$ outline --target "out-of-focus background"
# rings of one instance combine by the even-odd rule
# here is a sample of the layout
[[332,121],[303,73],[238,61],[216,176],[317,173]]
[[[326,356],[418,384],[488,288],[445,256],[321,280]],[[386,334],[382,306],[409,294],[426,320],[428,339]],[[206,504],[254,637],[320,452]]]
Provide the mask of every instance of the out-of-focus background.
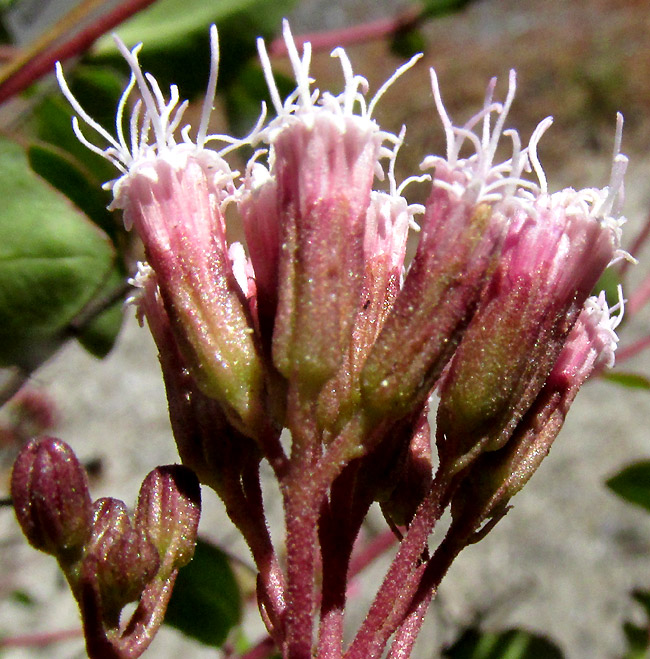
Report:
[[[513,501],[514,508],[485,540],[465,550],[444,580],[414,655],[419,659],[434,659],[468,627],[477,623],[489,631],[520,627],[548,635],[570,659],[606,659],[624,656],[623,620],[643,620],[630,595],[634,588],[650,589],[650,517],[607,491],[603,482],[626,464],[650,456],[650,393],[597,380],[584,386],[554,447],[535,477]],[[650,4],[645,0],[478,0],[462,11],[423,25],[425,58],[386,94],[375,115],[388,130],[398,131],[403,122],[409,129],[398,163],[401,178],[415,172],[422,157],[445,147],[430,90],[428,67],[435,66],[447,109],[458,125],[480,107],[489,77],[498,76],[497,96],[504,97],[509,69],[517,68],[518,90],[508,125],[517,126],[525,144],[536,124],[549,114],[556,118],[538,150],[552,188],[604,186],[608,180],[616,110],[626,116],[623,151],[631,157],[626,187],[627,244],[645,222],[650,204]],[[55,433],[69,443],[83,460],[100,460],[102,467],[93,484],[93,493],[134,501],[142,478],[155,465],[176,461],[155,350],[148,334],[130,316],[111,355],[99,362],[71,343],[32,377],[54,399],[60,420]],[[74,628],[79,624],[75,605],[52,559],[28,548],[9,509],[0,509],[0,633],[6,636]],[[294,33],[331,30],[392,15],[410,3],[373,0],[303,0],[290,17]],[[367,77],[375,90],[400,63],[382,40],[346,47],[356,71]],[[206,490],[201,531],[210,538],[248,557],[216,498]],[[174,630],[163,629],[146,657],[214,657],[216,652],[190,643]],[[3,648],[0,655],[8,659],[84,657],[82,640],[74,639],[41,648]],[[313,71],[321,89],[341,89],[340,68],[325,51],[314,56]],[[649,314],[641,311],[622,330],[622,346],[650,333]],[[620,367],[650,376],[649,351]],[[631,280],[638,282],[650,273],[650,250],[641,256]],[[373,585],[381,578],[381,566],[371,566],[367,579]],[[254,611],[248,622],[251,636],[262,632]],[[355,614],[361,616],[367,595],[363,593]],[[33,607],[15,593],[29,594]]]

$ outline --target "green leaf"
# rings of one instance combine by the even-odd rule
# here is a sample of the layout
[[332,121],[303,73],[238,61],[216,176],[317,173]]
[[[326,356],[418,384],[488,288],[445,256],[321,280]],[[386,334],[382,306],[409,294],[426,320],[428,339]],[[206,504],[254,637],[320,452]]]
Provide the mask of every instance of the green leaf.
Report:
[[478,629],[472,628],[464,631],[461,637],[450,647],[443,651],[442,656],[452,659],[563,659],[563,654],[557,646],[543,636],[533,634],[524,630],[514,629],[498,633],[482,633]]
[[605,293],[607,302],[610,307],[616,304],[619,300],[618,288],[621,283],[621,279],[620,272],[615,268],[607,268],[598,280],[592,290],[592,295],[599,295],[603,290]]
[[[650,646],[650,639],[648,635],[648,623],[637,625],[628,621],[623,624],[623,630],[626,637],[629,648],[622,659],[647,659]],[[650,623],[650,592],[637,590],[632,593],[632,597],[644,608],[647,619]]]
[[619,473],[608,480],[606,484],[614,493],[631,503],[638,505],[650,511],[650,460],[635,463],[625,468]]
[[632,594],[633,599],[642,606],[648,619],[650,620],[650,591],[635,590]]
[[[53,145],[70,154],[76,163],[83,163],[82,167],[87,177],[96,180],[98,190],[103,183],[116,177],[118,173],[114,166],[102,157],[89,151],[85,145],[81,144],[73,132],[71,123],[72,119],[72,110],[68,103],[62,95],[46,97],[34,108],[31,119],[34,125],[34,131],[38,139]],[[97,141],[98,145],[104,147],[101,138],[96,138],[92,131],[88,130],[88,137],[91,142]]]
[[29,592],[25,590],[16,590],[11,592],[9,597],[10,601],[28,608],[34,607],[38,603],[36,599]]
[[[141,41],[144,46],[139,56],[143,69],[154,75],[163,90],[173,83],[179,86],[181,97],[191,99],[204,92],[209,68],[209,25],[213,23],[219,28],[220,56],[219,85],[224,88],[237,78],[242,65],[256,53],[256,37],[261,36],[269,37],[279,29],[281,19],[295,3],[295,0],[214,0],[210,2],[203,0],[160,0],[120,26],[116,32],[130,49]],[[117,63],[121,57],[112,39],[105,37],[98,41],[90,55],[96,61]]]
[[67,197],[94,222],[103,230],[114,239],[121,230],[115,215],[108,211],[106,207],[111,202],[111,194],[101,188],[101,183],[80,167],[78,162],[64,150],[49,144],[39,144],[28,147],[28,157],[30,165],[35,172]]
[[179,571],[165,618],[165,623],[171,625],[185,634],[209,646],[220,647],[224,642],[231,628],[240,622],[241,614],[241,598],[238,586],[227,557],[218,547],[199,539],[194,557],[190,563]]
[[0,366],[16,365],[28,370],[35,368],[69,337],[68,327],[84,308],[112,277],[115,266],[115,252],[109,239],[62,195],[51,187],[31,170],[26,154],[19,145],[0,138],[0,192],[3,202],[0,206]]
[[[168,52],[178,47],[179,42],[185,40],[188,35],[197,32],[207,32],[207,27],[213,23],[218,24],[235,13],[250,11],[261,4],[259,0],[217,0],[209,3],[204,0],[159,0],[118,27],[116,33],[129,48],[143,41],[147,50]],[[109,35],[98,41],[93,48],[93,53],[97,55],[113,55],[116,48],[113,40]],[[286,6],[284,2],[276,2],[277,5]],[[265,0],[264,4],[268,7],[269,3]]]
[[626,372],[609,372],[601,374],[602,378],[616,384],[629,388],[646,389],[646,390],[650,389],[650,380],[648,377],[638,374]]
[[444,16],[451,13],[458,12],[475,0],[422,0],[423,10],[423,15],[429,18],[436,18]]
[[[240,67],[238,78],[224,90],[224,103],[230,129],[234,135],[242,137],[248,133],[255,124],[259,117],[261,108],[261,102],[265,101],[268,108],[273,108],[264,74],[258,63],[249,62]],[[287,76],[277,73],[273,76],[281,98],[288,96],[295,88],[295,81]]]
[[97,292],[93,304],[93,316],[81,325],[76,333],[76,337],[81,345],[90,353],[95,356],[101,358],[105,357],[111,350],[122,326],[124,318],[124,296],[126,292],[125,283],[126,274],[121,269],[115,268],[101,290]]
[[418,53],[425,52],[427,48],[427,42],[421,31],[415,28],[399,30],[393,35],[390,46],[391,51],[395,56],[407,59]]

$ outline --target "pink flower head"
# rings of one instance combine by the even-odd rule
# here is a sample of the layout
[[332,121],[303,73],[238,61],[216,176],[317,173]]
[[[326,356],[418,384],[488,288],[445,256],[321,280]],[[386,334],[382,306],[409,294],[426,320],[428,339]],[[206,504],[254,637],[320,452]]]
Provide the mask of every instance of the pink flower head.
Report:
[[[103,150],[89,142],[81,132],[77,118],[72,119],[75,133],[84,144],[110,161],[123,173],[121,177],[105,185],[113,191],[114,199],[110,207],[123,209],[126,228],[134,226],[142,239],[149,264],[153,269],[180,348],[197,381],[206,394],[219,400],[230,413],[231,421],[245,432],[255,434],[255,419],[259,417],[262,374],[253,334],[252,322],[245,299],[248,291],[239,287],[228,251],[223,208],[235,192],[234,173],[222,156],[241,142],[232,138],[206,134],[216,86],[218,55],[217,32],[213,25],[211,32],[212,65],[196,141],[191,142],[188,125],[181,130],[182,141],[177,143],[176,136],[187,102],[179,104],[178,89],[172,85],[168,102],[152,75],[142,73],[138,60],[139,44],[130,52],[117,37],[117,45],[131,69],[131,78],[118,105],[115,137],[100,126],[83,110],[68,88],[59,64],[57,74],[61,88],[76,112],[109,146]],[[128,124],[129,138],[125,137],[123,116],[130,95],[136,84],[142,97],[134,105]],[[221,152],[207,148],[206,144],[216,139],[229,143]]]
[[[556,361],[548,378],[531,407],[516,426],[510,439],[502,448],[482,453],[470,467],[452,502],[453,523],[451,533],[474,534],[490,518],[498,520],[507,509],[508,502],[528,481],[547,455],[563,424],[569,409],[580,387],[594,370],[602,366],[613,367],[615,350],[618,339],[615,330],[622,320],[623,312],[622,292],[619,286],[619,303],[609,309],[604,293],[587,299]],[[618,314],[612,317],[611,312],[616,310]]]
[[[440,387],[441,402],[438,414],[438,438],[440,452],[459,464],[481,450],[495,450],[504,444],[543,386],[588,295],[608,265],[625,254],[620,247],[620,229],[624,220],[615,211],[627,159],[618,153],[622,123],[619,118],[610,186],[601,190],[591,189],[579,191],[568,189],[550,195],[546,190],[546,181],[541,172],[539,190],[517,192],[511,212],[511,222],[495,272],[483,292],[480,303]],[[536,171],[540,166],[532,155]]]
[[[502,130],[515,94],[515,74],[511,71],[508,95],[503,104],[493,101],[496,78],[490,83],[482,109],[461,127],[454,127],[442,103],[436,75],[432,69],[431,74],[433,93],[447,139],[447,157],[429,156],[422,161],[422,169],[434,169],[432,189],[425,206],[418,249],[399,294],[364,368],[364,388],[368,404],[381,413],[392,408],[397,416],[405,413],[414,402],[426,398],[454,350],[474,309],[489,272],[499,254],[511,211],[523,203],[517,196],[521,190],[536,189],[537,185],[521,177],[529,165],[528,149],[522,149],[517,132]],[[512,156],[501,164],[493,161],[502,134],[510,135],[513,145]],[[531,143],[533,152],[537,140],[549,122],[542,122]],[[466,143],[474,152],[461,159],[460,154]],[[482,125],[481,135],[473,133],[477,123]]]
[[[544,386],[557,391],[565,390],[570,391],[574,397],[578,389],[596,369],[605,367],[610,368],[614,366],[616,346],[619,340],[615,330],[622,321],[624,313],[624,302],[620,285],[618,291],[619,303],[609,308],[604,291],[597,296],[587,298],[575,324],[571,330],[556,362]],[[613,310],[618,312],[616,316],[612,316]]]
[[[359,307],[366,262],[364,246],[368,213],[375,214],[371,207],[371,193],[374,176],[383,177],[381,158],[394,158],[395,151],[384,146],[385,141],[398,146],[399,138],[381,130],[372,117],[374,106],[389,84],[414,62],[415,58],[398,70],[368,104],[365,99],[367,80],[353,73],[347,54],[339,47],[332,54],[340,60],[345,80],[345,90],[337,96],[311,89],[309,73],[311,50],[308,42],[300,56],[285,20],[284,35],[297,84],[296,89],[283,103],[276,87],[263,41],[258,41],[260,56],[277,115],[258,136],[268,145],[268,169],[256,160],[249,169],[241,205],[252,262],[256,275],[261,318],[277,311],[273,339],[273,355],[276,366],[285,376],[305,378],[315,385],[323,382],[336,371],[349,344],[355,316]],[[262,291],[271,295],[271,302],[262,301]]]

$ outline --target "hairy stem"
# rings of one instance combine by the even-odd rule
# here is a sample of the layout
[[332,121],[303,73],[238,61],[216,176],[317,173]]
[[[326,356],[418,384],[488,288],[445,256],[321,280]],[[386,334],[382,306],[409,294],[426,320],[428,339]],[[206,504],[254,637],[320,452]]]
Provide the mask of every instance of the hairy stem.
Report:
[[366,618],[345,655],[345,659],[370,659],[380,656],[394,628],[391,624],[399,625],[401,621],[400,615],[403,608],[407,608],[419,585],[420,560],[427,546],[427,540],[436,523],[442,514],[446,505],[448,485],[447,478],[437,477],[434,481],[427,496],[420,505],[396,556],[392,563],[376,596]]

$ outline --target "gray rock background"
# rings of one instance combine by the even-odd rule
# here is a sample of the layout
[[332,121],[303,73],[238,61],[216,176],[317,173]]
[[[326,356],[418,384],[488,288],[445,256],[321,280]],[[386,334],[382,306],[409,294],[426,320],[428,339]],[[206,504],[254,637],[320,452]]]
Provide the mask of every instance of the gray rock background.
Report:
[[[447,576],[431,612],[415,656],[420,659],[432,659],[468,625],[480,620],[487,630],[520,626],[546,634],[560,645],[569,659],[610,659],[624,654],[623,619],[641,620],[629,593],[635,587],[650,589],[650,517],[612,496],[604,486],[604,480],[632,461],[650,456],[650,394],[597,381],[585,385],[551,454],[524,491],[513,500],[514,508],[484,541],[464,551]],[[650,71],[642,65],[648,48],[641,37],[650,23],[650,7],[643,1],[525,2],[486,0],[457,15],[429,24],[422,30],[430,47],[424,64],[380,105],[379,117],[395,130],[403,120],[415,125],[405,146],[415,161],[441,141],[441,135],[426,80],[426,65],[437,66],[444,96],[456,120],[473,113],[489,76],[519,67],[520,90],[512,124],[523,125],[524,140],[536,122],[552,110],[557,123],[545,138],[540,152],[552,185],[603,185],[607,179],[613,119],[602,123],[595,100],[584,90],[585,72],[600,72],[628,120],[623,149],[633,157],[627,181],[628,240],[636,231],[650,209],[648,135]],[[100,363],[72,343],[35,376],[35,383],[46,388],[56,400],[62,420],[56,434],[72,445],[82,459],[101,458],[105,467],[93,490],[93,496],[111,495],[133,503],[143,476],[155,465],[176,461],[154,347],[148,335],[130,316],[113,353]],[[25,546],[10,511],[0,510],[0,633],[14,635],[78,627],[76,607],[53,561]],[[364,0],[311,0],[301,3],[291,19],[294,32],[334,28],[395,11],[399,3]],[[214,496],[205,491],[202,533],[250,560]],[[349,48],[356,70],[381,83],[397,64],[380,43]],[[217,653],[190,643],[174,631],[164,629],[145,657],[215,657]],[[85,657],[79,638],[40,649],[6,648],[1,654],[9,659]],[[622,346],[648,332],[648,313],[641,313],[624,329]],[[650,375],[650,352],[621,367]],[[17,603],[8,594],[23,589],[40,603],[35,609]],[[246,619],[251,638],[262,632],[254,610]],[[273,495],[267,500],[281,536],[281,518]],[[376,586],[383,567],[371,566],[365,579]],[[650,271],[646,257],[633,274],[637,281]],[[325,54],[313,63],[318,74],[330,65]],[[351,615],[362,616],[367,589]],[[408,154],[401,164],[410,168]]]

